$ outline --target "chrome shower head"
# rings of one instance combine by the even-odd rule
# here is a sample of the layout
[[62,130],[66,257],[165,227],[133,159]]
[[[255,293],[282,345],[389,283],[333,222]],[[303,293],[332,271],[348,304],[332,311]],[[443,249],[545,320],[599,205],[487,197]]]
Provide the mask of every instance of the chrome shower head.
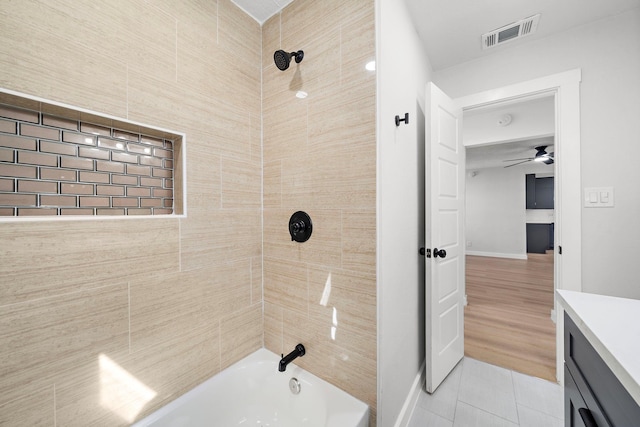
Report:
[[294,52],[288,53],[283,50],[277,50],[274,54],[274,61],[277,68],[283,71],[289,67],[290,63],[291,57],[294,57],[296,63],[300,63],[304,56],[304,52],[301,50]]

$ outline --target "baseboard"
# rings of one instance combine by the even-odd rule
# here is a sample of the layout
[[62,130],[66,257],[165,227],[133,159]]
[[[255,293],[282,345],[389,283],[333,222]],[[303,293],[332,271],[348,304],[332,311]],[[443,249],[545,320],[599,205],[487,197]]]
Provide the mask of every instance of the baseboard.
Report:
[[410,420],[425,382],[425,361],[423,361],[419,371],[406,398],[402,408],[394,424],[394,427],[406,427]]
[[493,252],[473,251],[466,251],[466,255],[502,258],[525,260],[527,259],[527,254],[500,253]]

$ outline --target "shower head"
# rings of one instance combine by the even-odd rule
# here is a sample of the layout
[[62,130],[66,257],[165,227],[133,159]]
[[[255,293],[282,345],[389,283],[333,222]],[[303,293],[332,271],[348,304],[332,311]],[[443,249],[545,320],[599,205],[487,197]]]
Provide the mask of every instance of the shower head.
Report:
[[282,71],[286,70],[289,66],[291,57],[294,57],[296,63],[300,63],[303,59],[305,53],[301,50],[294,52],[288,53],[283,50],[277,50],[274,54],[274,60],[276,67]]

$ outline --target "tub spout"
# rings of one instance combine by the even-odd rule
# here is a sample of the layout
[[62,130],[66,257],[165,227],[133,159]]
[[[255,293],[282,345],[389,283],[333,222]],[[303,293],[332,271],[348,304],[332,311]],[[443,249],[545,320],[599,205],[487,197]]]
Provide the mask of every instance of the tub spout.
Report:
[[305,348],[302,344],[298,344],[292,352],[285,356],[283,354],[278,367],[279,372],[285,372],[287,365],[297,358],[303,356],[305,353]]

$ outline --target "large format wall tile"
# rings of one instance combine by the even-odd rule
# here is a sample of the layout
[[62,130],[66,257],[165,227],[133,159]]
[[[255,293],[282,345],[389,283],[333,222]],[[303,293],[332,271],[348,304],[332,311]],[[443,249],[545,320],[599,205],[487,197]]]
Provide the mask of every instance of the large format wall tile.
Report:
[[220,355],[221,369],[227,368],[235,362],[262,347],[263,341],[263,327],[262,304],[257,304],[230,315],[220,320],[221,341],[220,348]]
[[183,271],[197,269],[212,262],[231,261],[246,258],[250,258],[261,255],[261,215],[259,210],[247,210],[230,209],[210,212],[207,216],[194,215],[194,217],[181,220],[181,263]]
[[46,385],[41,385],[31,391],[27,390],[32,387],[20,387],[26,394],[5,403],[0,403],[0,425],[14,425],[18,426],[23,425],[34,426],[50,426],[54,416],[54,387],[51,383]]
[[27,386],[34,381],[51,380],[58,371],[71,367],[102,352],[128,352],[128,293],[126,284],[116,284],[49,298],[44,298],[22,303],[4,306],[0,315],[0,383],[0,395],[3,401],[21,395],[21,386]]
[[[296,0],[263,25],[263,114],[264,290],[264,346],[277,353],[288,353],[300,341],[307,347],[307,354],[296,363],[369,404],[371,408],[371,425],[375,427],[376,409],[377,310],[376,301],[376,100],[375,73],[365,70],[365,63],[375,59],[374,1]],[[298,209],[309,213],[313,223],[313,234],[306,243],[292,242],[287,229],[289,217]],[[281,48],[287,51],[304,50],[305,56],[300,64],[292,63],[288,70],[279,71],[273,63],[273,51]],[[301,100],[294,95],[303,90],[308,96]]]
[[[0,225],[0,241],[5,242],[0,249],[1,260],[0,269],[0,305],[8,304],[90,288],[120,281],[126,281],[129,277],[157,272],[177,271],[178,229],[176,221],[168,219],[146,221],[137,219],[124,221],[39,222],[5,223]],[[130,237],[135,229],[135,238]]]
[[187,329],[156,346],[150,346],[130,355],[105,352],[80,365],[61,373],[56,379],[56,412],[58,424],[68,426],[102,425],[107,426],[123,426],[130,425],[132,421],[149,413],[154,409],[171,401],[216,373],[220,371],[219,344],[219,329],[217,321],[214,325]]
[[[228,0],[202,1],[139,0],[106,2],[86,0],[34,1],[26,2],[0,2],[4,43],[0,43],[0,87],[185,134],[187,218],[65,221],[0,222],[0,422],[3,426],[46,425],[127,425],[180,395],[263,344],[261,176],[262,172],[261,27]],[[130,395],[114,379],[120,377],[142,385],[144,399]],[[0,127],[4,133],[19,133],[3,120]],[[12,161],[6,151],[0,151],[0,162]],[[7,181],[0,180],[0,191],[10,191]],[[81,130],[101,134],[101,126]],[[181,176],[175,176],[176,189],[182,186]],[[34,130],[24,123],[25,137]]]
[[[276,210],[266,210],[264,216],[264,233],[265,237],[264,248],[265,257],[293,261],[332,266],[341,266],[342,228],[342,211],[335,210],[308,209],[306,204],[300,204],[289,210],[280,209]],[[305,210],[311,217],[313,229],[312,236],[308,241],[302,244],[292,241],[288,229],[288,225],[291,214],[298,210]]]
[[[4,38],[0,48],[0,83],[2,87],[186,134],[187,218],[175,219],[0,223],[0,391],[0,425],[128,425],[263,345],[279,354],[304,341],[309,350],[300,365],[371,405],[373,426],[376,412],[375,222],[376,208],[375,74],[364,69],[363,61],[373,59],[374,1],[296,0],[262,27],[227,0],[209,2],[157,0],[104,3],[89,0],[33,1],[0,4]],[[307,244],[292,243],[287,232],[288,217],[296,210],[308,210],[314,219],[315,233]],[[144,398],[118,394],[119,388],[104,371],[124,373],[145,386]],[[305,50],[305,60],[282,73],[272,63],[274,49]],[[305,100],[294,97],[299,90],[309,93]]]

